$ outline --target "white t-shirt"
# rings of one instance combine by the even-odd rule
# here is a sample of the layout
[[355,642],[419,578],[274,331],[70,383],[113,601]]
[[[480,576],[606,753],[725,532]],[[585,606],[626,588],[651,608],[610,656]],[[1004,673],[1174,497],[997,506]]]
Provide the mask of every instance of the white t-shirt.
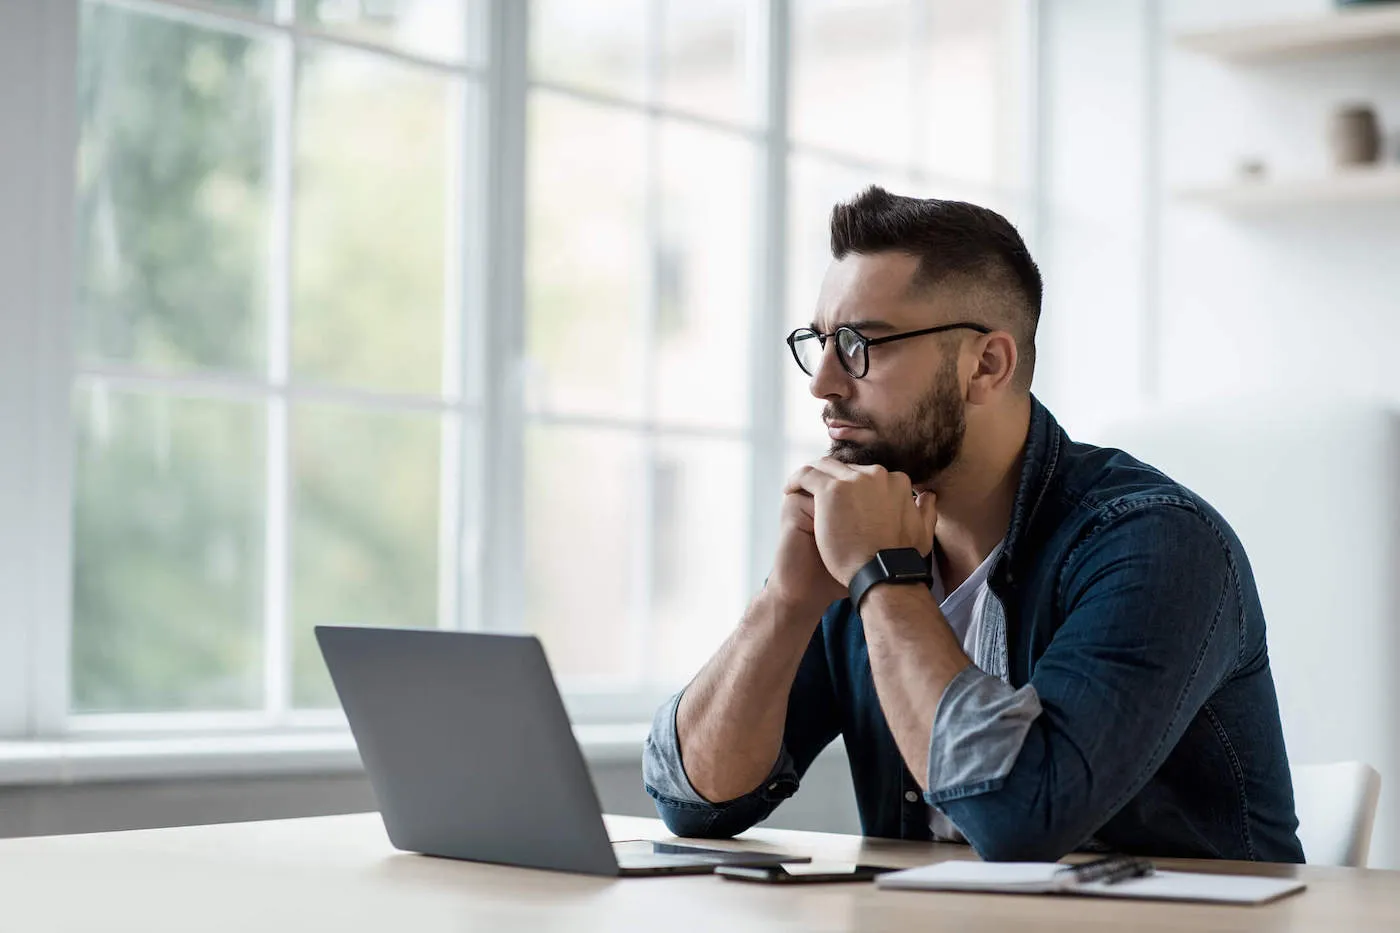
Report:
[[941,610],[969,658],[976,659],[976,646],[980,635],[983,604],[988,597],[987,579],[991,569],[1004,548],[1004,539],[952,594],[946,594],[943,583],[938,572],[937,562],[932,562],[933,581],[930,588],[932,595],[939,601]]
[[[930,591],[939,602],[942,612],[969,658],[977,660],[977,647],[985,614],[982,609],[990,595],[987,579],[991,569],[1000,555],[1005,543],[1004,539],[952,594],[946,594],[935,560],[932,567],[933,579]],[[929,807],[930,828],[935,840],[963,842],[963,838],[951,821],[936,809]]]

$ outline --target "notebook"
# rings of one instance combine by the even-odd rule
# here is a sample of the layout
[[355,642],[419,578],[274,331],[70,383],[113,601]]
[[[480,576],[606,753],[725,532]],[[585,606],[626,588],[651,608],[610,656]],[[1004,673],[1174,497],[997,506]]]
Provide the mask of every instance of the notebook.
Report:
[[1304,889],[1306,884],[1293,879],[1155,871],[1149,875],[1116,881],[1080,881],[1065,865],[1054,863],[988,863],[972,861],[948,861],[879,876],[876,883],[880,888],[993,893],[1062,894],[1236,904],[1261,904]]

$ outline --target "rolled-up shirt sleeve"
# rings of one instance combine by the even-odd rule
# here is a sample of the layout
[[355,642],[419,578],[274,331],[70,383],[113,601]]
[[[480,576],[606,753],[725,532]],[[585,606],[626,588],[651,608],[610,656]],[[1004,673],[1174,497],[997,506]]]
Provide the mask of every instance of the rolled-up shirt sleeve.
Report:
[[667,798],[677,803],[704,804],[708,802],[694,790],[687,777],[682,763],[675,719],[683,691],[677,693],[659,708],[654,716],[650,732],[645,742],[643,761],[643,774],[646,787],[654,797]]
[[765,818],[785,799],[795,793],[799,785],[799,777],[792,757],[785,745],[781,747],[775,766],[755,790],[732,800],[714,803],[708,801],[694,789],[685,773],[675,722],[676,711],[683,693],[678,693],[658,710],[644,750],[643,771],[645,789],[655,802],[659,815],[671,831],[679,836],[727,838],[745,830]]
[[[709,808],[714,806],[693,788],[684,770],[675,719],[683,691],[673,696],[656,713],[645,746],[643,764],[644,781],[651,795],[658,800],[665,798],[674,803],[699,805]],[[797,783],[796,769],[792,757],[783,745],[776,763],[765,781],[767,785]],[[773,792],[779,790],[778,785],[760,788]]]
[[1015,688],[972,665],[967,665],[945,689],[937,709],[929,747],[926,798],[931,804],[996,790],[1013,768],[1032,723],[1042,712],[1038,694],[1032,685]]
[[709,802],[695,790],[686,774],[676,724],[677,709],[684,691],[675,695],[658,709],[644,747],[643,766],[644,788],[655,802],[659,816],[675,835],[708,838],[726,838],[746,830],[769,816],[778,805],[797,791],[800,779],[820,751],[839,734],[825,648],[819,627],[803,657],[790,694],[784,737],[774,765],[765,779],[751,792],[725,802]]

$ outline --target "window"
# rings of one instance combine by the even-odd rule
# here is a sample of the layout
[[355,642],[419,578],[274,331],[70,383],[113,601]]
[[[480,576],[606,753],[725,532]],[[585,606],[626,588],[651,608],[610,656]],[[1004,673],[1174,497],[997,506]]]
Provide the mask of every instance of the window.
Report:
[[464,4],[430,0],[366,3],[313,0],[188,5],[91,1],[81,6],[75,327],[73,600],[70,703],[73,714],[246,712],[249,722],[292,723],[296,711],[333,708],[336,702],[311,634],[319,622],[428,627],[459,624],[455,586],[461,471],[459,443],[476,414],[462,387],[462,239],[475,216],[466,168],[481,136],[472,119],[483,72],[468,50],[480,27]]
[[809,319],[826,259],[830,204],[876,181],[903,192],[982,200],[1025,224],[1031,218],[1026,0],[293,0],[81,0],[78,43],[71,401],[71,634],[63,661],[62,721],[70,729],[267,728],[335,723],[335,700],[311,634],[318,623],[531,631],[541,636],[576,717],[641,720],[723,640],[768,569],[782,476],[825,446],[817,411],[781,337]]
[[752,50],[767,26],[762,5],[746,1],[579,3],[548,0],[533,4],[530,67],[526,251],[527,388],[525,550],[532,579],[525,607],[525,627],[541,635],[560,677],[580,690],[616,692],[684,682],[719,643],[743,610],[748,586],[749,382],[755,251],[761,236],[755,197],[760,158],[754,127],[760,103],[761,55]]

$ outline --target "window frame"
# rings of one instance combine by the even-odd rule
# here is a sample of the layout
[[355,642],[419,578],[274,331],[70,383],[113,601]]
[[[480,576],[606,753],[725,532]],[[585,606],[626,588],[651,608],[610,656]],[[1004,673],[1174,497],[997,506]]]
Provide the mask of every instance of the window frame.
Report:
[[0,452],[0,547],[0,736],[50,735],[61,730],[66,711],[71,538],[70,515],[69,389],[71,326],[68,313],[72,284],[74,177],[76,142],[77,4],[21,0],[0,6],[0,125],[17,128],[10,138],[30,143],[0,147]]
[[[520,0],[474,0],[469,10],[467,64],[450,64],[290,22],[291,0],[279,0],[273,20],[201,0],[89,0],[93,3],[274,38],[276,76],[273,175],[274,234],[267,380],[214,373],[154,375],[131,366],[77,364],[72,329],[78,24],[81,1],[15,0],[0,6],[0,125],[28,127],[23,145],[0,148],[0,449],[30,456],[0,456],[0,739],[343,729],[341,712],[290,709],[287,654],[290,488],[288,412],[296,400],[451,414],[444,420],[439,557],[439,625],[470,630],[503,630],[489,620],[514,620],[517,632],[524,616],[524,444],[526,425],[539,423],[619,427],[642,434],[647,450],[661,436],[724,436],[742,440],[747,452],[746,584],[750,593],[762,586],[777,538],[775,504],[793,443],[786,431],[787,393],[799,388],[783,345],[788,310],[790,173],[795,154],[815,156],[841,167],[910,173],[909,166],[879,164],[802,144],[791,135],[792,2],[773,0],[757,5],[751,39],[760,62],[750,127],[658,104],[652,94],[640,102],[533,79],[529,72],[529,4]],[[748,425],[731,431],[675,427],[654,421],[529,414],[524,407],[526,132],[528,97],[536,89],[645,113],[651,137],[659,117],[744,135],[756,149]],[[69,672],[72,572],[71,393],[85,378],[183,393],[264,398],[269,421],[263,711],[71,715]],[[296,181],[291,169],[296,117],[296,55],[303,44],[349,48],[453,76],[465,93],[454,123],[459,142],[448,268],[447,339],[461,365],[440,396],[394,396],[289,380],[290,218]],[[646,722],[667,689],[651,686],[633,690],[566,690],[565,701],[576,723]],[[1028,55],[1025,126],[1029,163],[1038,168],[1036,0],[1022,0]],[[659,0],[650,0],[649,72],[655,82]],[[1028,213],[1036,236],[1040,172],[1031,171]],[[646,314],[655,322],[654,282]],[[649,527],[651,502],[640,518]]]

